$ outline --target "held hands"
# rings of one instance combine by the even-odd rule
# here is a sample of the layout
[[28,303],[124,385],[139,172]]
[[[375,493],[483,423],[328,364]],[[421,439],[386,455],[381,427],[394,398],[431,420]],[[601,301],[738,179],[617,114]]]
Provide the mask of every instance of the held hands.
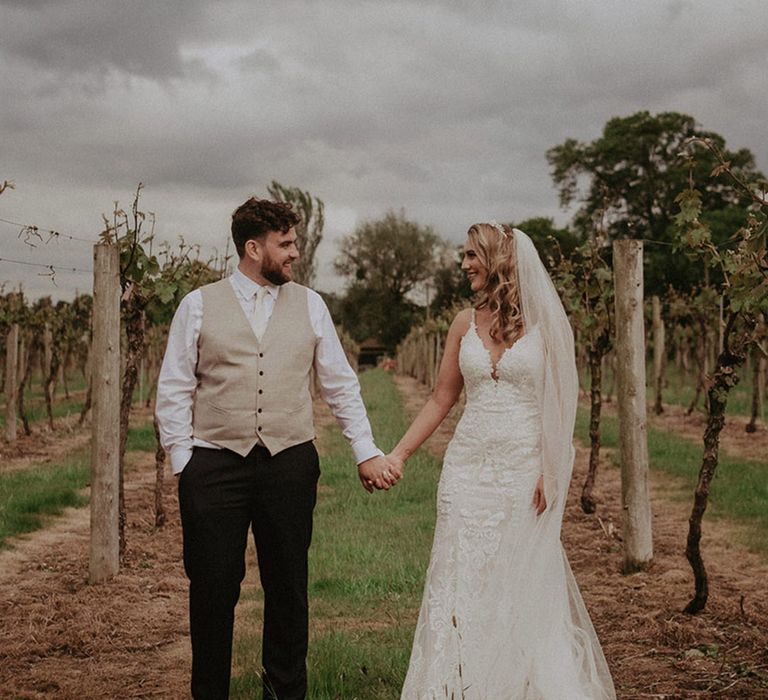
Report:
[[544,492],[544,479],[543,475],[540,475],[536,483],[533,498],[533,504],[536,510],[537,516],[542,514],[547,509],[547,504]]
[[377,456],[360,463],[358,466],[358,474],[362,485],[370,494],[376,489],[389,490],[402,476],[403,472],[402,465],[402,461],[393,460],[389,457]]

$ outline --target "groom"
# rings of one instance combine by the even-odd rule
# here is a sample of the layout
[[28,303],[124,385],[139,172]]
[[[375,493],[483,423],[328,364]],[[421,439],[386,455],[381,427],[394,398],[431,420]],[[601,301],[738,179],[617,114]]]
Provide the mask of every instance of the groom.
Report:
[[263,698],[297,700],[307,697],[306,657],[308,644],[307,563],[319,466],[314,440],[310,376],[314,367],[322,396],[341,425],[357,460],[359,477],[365,490],[388,489],[402,476],[399,469],[389,465],[375,445],[356,377],[346,358],[325,303],[318,293],[292,282],[292,264],[299,258],[295,228],[300,220],[289,204],[251,198],[233,212],[231,231],[240,262],[232,276],[192,292],[181,301],[173,320],[158,383],[156,411],[162,442],[178,480],[185,569],[190,582],[189,601],[192,650],[192,696],[197,700],[228,698],[234,613],[245,571],[244,556],[249,528],[253,531],[264,598],[263,653]]

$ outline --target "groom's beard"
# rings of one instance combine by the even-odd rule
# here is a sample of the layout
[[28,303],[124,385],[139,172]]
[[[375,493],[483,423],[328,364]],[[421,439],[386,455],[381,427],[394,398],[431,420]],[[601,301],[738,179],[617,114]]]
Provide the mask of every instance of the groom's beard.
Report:
[[292,271],[288,267],[288,273],[286,273],[286,268],[276,263],[272,257],[267,254],[263,260],[261,272],[262,276],[274,285],[279,286],[291,281],[292,277]]

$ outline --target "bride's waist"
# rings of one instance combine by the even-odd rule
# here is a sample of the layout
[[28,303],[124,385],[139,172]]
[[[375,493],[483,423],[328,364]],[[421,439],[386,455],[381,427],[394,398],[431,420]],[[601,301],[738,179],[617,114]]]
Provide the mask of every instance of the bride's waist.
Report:
[[463,439],[476,440],[501,444],[508,441],[538,443],[541,436],[541,419],[539,414],[523,411],[494,411],[465,409],[457,425],[455,434]]
[[467,400],[462,417],[466,417],[479,420],[485,419],[489,422],[496,424],[502,423],[511,424],[518,424],[522,422],[534,424],[541,422],[541,415],[538,403],[530,402],[513,403],[505,402],[485,402]]

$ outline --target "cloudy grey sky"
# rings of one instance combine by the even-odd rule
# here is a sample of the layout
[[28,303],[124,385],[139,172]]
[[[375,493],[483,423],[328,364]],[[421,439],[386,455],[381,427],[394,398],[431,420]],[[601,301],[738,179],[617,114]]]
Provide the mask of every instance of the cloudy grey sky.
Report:
[[[763,0],[410,0],[241,1],[227,0],[0,0],[0,179],[14,179],[17,189],[0,195],[0,217],[94,240],[115,199],[128,206],[137,181],[145,184],[142,208],[156,213],[158,238],[173,241],[180,235],[208,250],[224,247],[231,210],[252,193],[263,195],[271,179],[308,189],[326,202],[327,221],[317,288],[339,289],[331,264],[339,239],[360,222],[396,208],[458,243],[471,222],[489,218],[516,220],[544,214],[564,223],[544,153],[570,136],[586,141],[597,136],[608,119],[642,110],[684,112],[726,137],[729,147],[750,147],[763,171],[767,170],[768,3]],[[0,222],[0,257],[89,270],[92,250],[88,244],[69,240],[31,248],[17,238],[18,228]],[[57,288],[35,268],[0,261],[0,283],[23,284],[30,295],[50,294],[66,298],[91,286],[89,274],[57,272]]]

